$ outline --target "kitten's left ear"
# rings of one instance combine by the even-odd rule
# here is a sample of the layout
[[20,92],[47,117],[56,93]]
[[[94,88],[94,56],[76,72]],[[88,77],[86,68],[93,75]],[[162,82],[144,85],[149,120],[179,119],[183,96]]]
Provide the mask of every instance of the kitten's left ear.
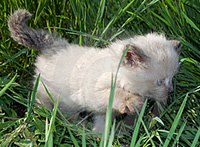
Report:
[[174,48],[178,54],[180,54],[182,45],[180,41],[176,40],[170,40],[170,42],[174,47]]
[[125,46],[123,52],[124,54],[124,52],[128,47],[128,50],[124,58],[122,63],[125,65],[134,66],[134,67],[140,65],[144,65],[144,63],[146,63],[150,58],[144,54],[144,52],[140,49],[134,46],[134,45],[129,44]]

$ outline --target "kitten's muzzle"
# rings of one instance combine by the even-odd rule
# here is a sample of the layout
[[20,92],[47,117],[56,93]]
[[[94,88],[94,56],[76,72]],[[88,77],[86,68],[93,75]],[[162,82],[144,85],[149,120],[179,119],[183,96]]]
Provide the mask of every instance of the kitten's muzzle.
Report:
[[169,86],[171,87],[168,87],[168,94],[172,93],[174,90],[173,86]]
[[172,93],[174,91],[172,79],[171,78],[168,82],[167,80],[167,85],[166,83],[168,90],[168,94]]

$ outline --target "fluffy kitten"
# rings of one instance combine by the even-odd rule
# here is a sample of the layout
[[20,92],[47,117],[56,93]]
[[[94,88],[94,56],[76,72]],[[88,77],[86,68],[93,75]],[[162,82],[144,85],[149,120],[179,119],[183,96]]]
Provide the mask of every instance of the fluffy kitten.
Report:
[[112,108],[114,112],[125,113],[134,113],[135,111],[132,102],[134,102],[138,109],[142,108],[144,97],[153,98],[156,100],[163,100],[167,98],[168,93],[173,91],[172,78],[176,74],[178,66],[178,54],[181,44],[175,40],[167,40],[164,35],[159,35],[155,33],[151,33],[144,36],[137,36],[128,39],[115,41],[111,45],[104,49],[100,49],[92,47],[86,47],[70,44],[65,40],[58,36],[43,30],[37,30],[27,27],[25,22],[31,15],[28,11],[20,9],[9,18],[8,25],[13,39],[22,45],[40,50],[41,54],[37,58],[35,65],[35,77],[37,77],[40,72],[41,75],[37,95],[40,99],[42,103],[50,108],[53,108],[53,104],[46,92],[42,84],[42,81],[46,86],[55,100],[60,96],[59,109],[64,112],[76,113],[85,110],[90,111],[95,113],[94,127],[93,131],[98,132],[102,132],[104,127],[105,115],[109,100],[112,73],[115,74],[118,65],[123,53],[127,47],[129,47],[128,51],[124,58],[118,75],[113,104]]

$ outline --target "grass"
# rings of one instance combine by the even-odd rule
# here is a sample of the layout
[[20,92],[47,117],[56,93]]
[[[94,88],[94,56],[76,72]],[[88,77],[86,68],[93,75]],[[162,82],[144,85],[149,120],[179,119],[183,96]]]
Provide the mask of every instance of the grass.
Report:
[[[166,146],[200,146],[199,138],[200,134],[200,96],[199,92],[200,88],[200,53],[199,48],[200,44],[199,40],[200,36],[200,8],[199,1],[195,0],[126,0],[119,1],[113,0],[106,1],[90,0],[54,0],[40,0],[36,1],[26,0],[0,0],[0,7],[0,74],[0,140],[1,146],[97,146]],[[151,103],[147,100],[137,118],[133,127],[127,126],[121,120],[115,120],[111,124],[111,107],[108,108],[107,123],[108,124],[102,136],[90,131],[92,127],[92,120],[86,126],[80,122],[84,120],[78,120],[74,122],[69,122],[68,117],[64,117],[57,108],[57,104],[52,112],[43,106],[39,107],[33,105],[36,96],[37,82],[34,86],[30,84],[33,76],[33,66],[35,57],[37,52],[19,45],[10,38],[7,23],[7,19],[13,11],[19,8],[26,8],[34,15],[28,23],[35,28],[45,28],[51,31],[55,30],[71,42],[77,44],[82,45],[104,47],[116,38],[124,38],[136,34],[143,34],[154,31],[164,33],[170,38],[177,39],[184,45],[180,57],[180,70],[174,80],[174,94],[169,98],[167,106],[162,114],[160,118],[155,118],[151,112]],[[111,92],[114,88],[115,78],[113,78],[113,86]],[[111,93],[110,105],[112,103],[112,97],[113,93]],[[55,115],[59,112],[59,118]],[[130,127],[130,131],[126,130]]]

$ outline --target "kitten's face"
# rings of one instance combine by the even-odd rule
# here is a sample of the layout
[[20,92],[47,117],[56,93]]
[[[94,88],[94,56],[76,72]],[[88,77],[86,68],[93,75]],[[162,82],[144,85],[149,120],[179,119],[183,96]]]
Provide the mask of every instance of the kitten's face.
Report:
[[[149,98],[153,98],[157,100],[162,100],[167,98],[168,94],[171,94],[169,93],[173,92],[173,84],[172,80],[173,78],[172,76],[170,77],[156,78],[152,78],[146,79],[142,81],[140,86],[143,87],[142,90],[137,90],[140,91],[142,96],[145,97]],[[149,73],[146,74],[149,75]]]
[[173,92],[173,78],[176,74],[178,69],[178,56],[175,51],[174,54],[174,55],[165,59],[161,62],[153,61],[155,60],[151,59],[150,64],[146,70],[145,69],[143,73],[140,73],[145,75],[142,75],[147,77],[143,78],[145,80],[142,82],[143,86],[141,87],[145,87],[143,91],[143,95],[146,97],[154,98],[158,100],[166,99],[169,93]]
[[151,71],[147,70],[146,72],[142,72],[138,73],[141,74],[137,76],[136,75],[137,79],[132,81],[132,90],[130,87],[130,91],[133,93],[136,93],[146,98],[153,98],[157,100],[163,100],[167,98],[168,94],[171,94],[169,93],[173,92],[173,76],[175,75],[176,71],[171,71],[170,75],[172,73],[173,73],[172,75],[168,77],[166,76],[159,76],[153,71]]
[[[180,49],[181,45],[180,42],[176,41],[167,41],[166,39],[164,43],[157,44],[153,42],[153,43],[148,46],[144,43],[144,47],[141,45],[140,47],[128,44],[129,49],[123,61],[122,65],[131,72],[130,73],[128,77],[128,79],[132,85],[127,88],[131,93],[136,93],[144,97],[151,98],[153,98],[157,100],[161,100],[166,99],[169,93],[173,92],[173,84],[172,80],[174,76],[177,72],[178,66],[178,54],[177,50]],[[147,46],[146,50],[142,50],[146,45]]]

